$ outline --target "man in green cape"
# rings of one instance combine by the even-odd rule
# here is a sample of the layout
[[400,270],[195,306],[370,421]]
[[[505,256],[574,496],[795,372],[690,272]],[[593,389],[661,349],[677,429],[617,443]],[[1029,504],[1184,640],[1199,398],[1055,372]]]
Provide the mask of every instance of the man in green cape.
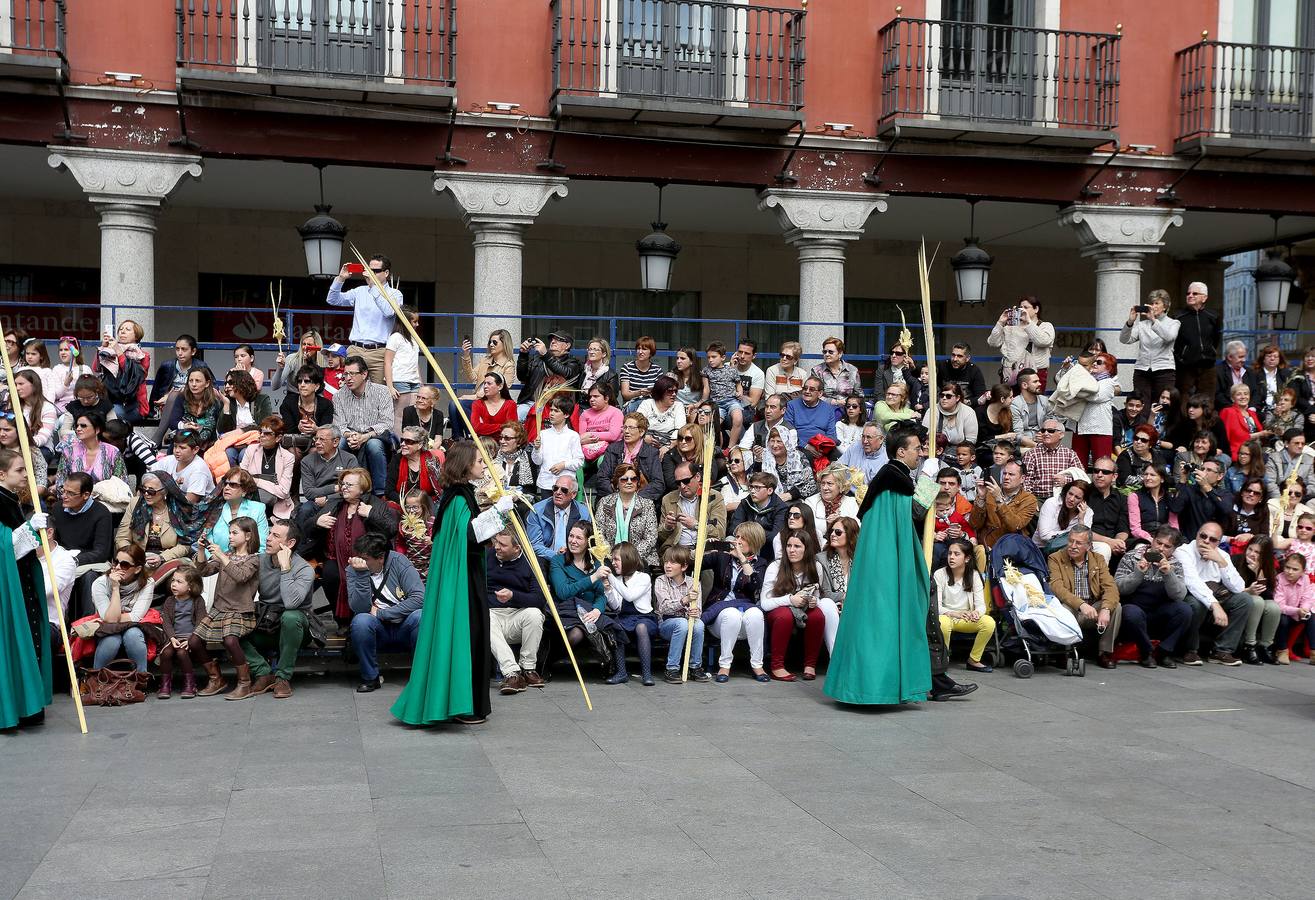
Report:
[[869,487],[859,513],[861,527],[849,583],[863,588],[848,592],[824,686],[825,694],[843,703],[877,705],[939,700],[970,693],[976,685],[958,685],[944,673],[946,655],[930,596],[930,582],[925,555],[915,527],[915,515],[927,511],[914,506],[915,470],[919,466],[922,442],[917,430],[896,428],[886,444],[890,458]]

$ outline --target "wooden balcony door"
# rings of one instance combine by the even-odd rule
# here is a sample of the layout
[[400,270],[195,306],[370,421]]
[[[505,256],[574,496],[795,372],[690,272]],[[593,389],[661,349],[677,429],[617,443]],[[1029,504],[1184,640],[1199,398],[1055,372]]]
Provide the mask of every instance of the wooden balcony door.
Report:
[[1232,97],[1229,130],[1236,135],[1312,138],[1312,96],[1315,92],[1315,17],[1312,0],[1235,0],[1235,41],[1252,46],[1232,48],[1233,59],[1224,68]]
[[727,17],[724,4],[661,0],[622,0],[619,57],[619,89],[622,94],[683,100],[722,101],[725,97],[724,67],[727,51]]
[[1034,25],[1034,0],[944,0],[942,7],[939,54],[940,66],[939,112],[942,116],[1013,122],[1031,122],[1033,115],[1037,76],[1038,52],[1036,32],[1026,30]]
[[387,0],[260,0],[265,9],[258,38],[261,66],[278,70],[330,76],[382,77],[385,73],[386,61]]

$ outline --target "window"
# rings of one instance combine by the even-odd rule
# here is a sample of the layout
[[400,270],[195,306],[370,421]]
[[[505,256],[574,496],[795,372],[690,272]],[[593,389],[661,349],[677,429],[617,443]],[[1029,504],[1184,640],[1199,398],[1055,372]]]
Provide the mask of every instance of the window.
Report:
[[[99,307],[100,289],[98,268],[86,268],[4,265],[0,269],[0,324],[5,329],[20,327],[31,336],[51,340],[64,336],[75,336],[85,341],[97,342],[100,332],[101,311]],[[84,307],[67,306],[63,304],[88,304]]]
[[635,341],[643,335],[650,335],[658,345],[660,356],[672,356],[680,346],[699,346],[701,298],[698,292],[654,292],[584,288],[526,287],[523,293],[522,338],[546,335],[549,331],[559,330],[572,334],[575,349],[582,350],[590,338],[600,336],[609,341],[614,351],[621,349],[620,359],[622,363],[629,357]]

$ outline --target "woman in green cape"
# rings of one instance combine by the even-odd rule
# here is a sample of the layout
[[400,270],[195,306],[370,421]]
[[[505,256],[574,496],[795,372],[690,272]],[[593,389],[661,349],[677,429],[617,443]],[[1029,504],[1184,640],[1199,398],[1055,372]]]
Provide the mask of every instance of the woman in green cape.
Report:
[[463,440],[449,447],[441,473],[442,494],[439,503],[425,598],[410,679],[390,711],[401,721],[417,726],[453,720],[466,724],[481,724],[489,716],[491,659],[487,598],[485,553],[480,545],[504,528],[503,515],[513,504],[510,495],[500,499],[495,508],[480,514],[472,482],[483,478],[487,470],[473,443]]
[[845,602],[824,687],[825,693],[840,702],[855,704],[893,704],[924,701],[932,687],[927,627],[930,586],[926,559],[914,527],[912,503],[921,442],[917,432],[896,430],[886,445],[891,458],[869,486],[859,513],[861,525]]
[[[36,549],[40,540],[25,520],[18,495],[26,483],[27,471],[21,455],[11,450],[0,449],[0,729],[41,724],[44,720],[45,708],[52,700],[52,676],[50,632],[47,615],[46,592]],[[33,520],[36,527],[44,527],[45,522]]]

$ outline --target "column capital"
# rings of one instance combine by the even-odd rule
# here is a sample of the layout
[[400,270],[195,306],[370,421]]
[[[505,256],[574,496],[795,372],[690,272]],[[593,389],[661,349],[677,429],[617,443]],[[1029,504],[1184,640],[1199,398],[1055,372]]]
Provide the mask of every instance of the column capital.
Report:
[[51,145],[48,163],[53,169],[65,168],[70,172],[93,203],[131,204],[158,208],[186,174],[199,178],[202,174],[202,161],[200,156]]
[[557,177],[505,174],[435,172],[434,189],[437,193],[449,192],[463,211],[463,220],[468,228],[477,232],[488,226],[503,226],[512,225],[526,227],[532,224],[549,200],[555,196],[566,197],[568,193],[568,179]]
[[1082,255],[1089,257],[1112,253],[1129,253],[1138,255],[1158,252],[1163,245],[1163,237],[1170,227],[1181,226],[1184,210],[1147,207],[1118,207],[1096,204],[1075,204],[1059,212],[1058,225],[1075,228],[1080,243]]
[[759,192],[758,209],[774,212],[788,243],[797,244],[802,241],[826,240],[835,241],[855,241],[861,237],[865,222],[873,212],[886,212],[888,194],[826,191],[783,188],[771,188]]

